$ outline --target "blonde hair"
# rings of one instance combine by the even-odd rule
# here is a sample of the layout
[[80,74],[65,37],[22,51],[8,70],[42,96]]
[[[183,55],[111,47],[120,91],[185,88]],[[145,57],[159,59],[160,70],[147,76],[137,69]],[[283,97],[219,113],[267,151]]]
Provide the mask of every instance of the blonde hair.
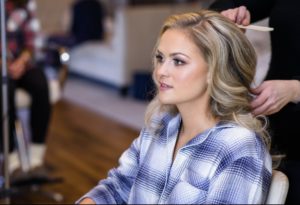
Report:
[[[208,82],[208,87],[210,95],[210,107],[212,115],[223,121],[234,122],[240,125],[256,132],[262,137],[268,149],[270,145],[270,138],[266,130],[266,124],[267,120],[264,116],[258,117],[254,117],[251,113],[251,108],[250,104],[252,97],[250,87],[254,79],[256,68],[256,54],[252,45],[242,31],[232,22],[217,12],[206,10],[200,10],[202,11],[170,16],[165,22],[162,27],[159,38],[154,50],[156,50],[161,36],[169,29],[179,29],[185,32],[193,41],[201,51],[206,62],[209,68]],[[156,95],[149,105],[146,111],[145,120],[146,125],[154,129],[159,129],[159,124],[155,125],[151,120],[153,116],[162,112],[166,112],[175,115],[178,111],[175,105],[165,105],[161,104]],[[153,75],[154,81],[156,80]]]

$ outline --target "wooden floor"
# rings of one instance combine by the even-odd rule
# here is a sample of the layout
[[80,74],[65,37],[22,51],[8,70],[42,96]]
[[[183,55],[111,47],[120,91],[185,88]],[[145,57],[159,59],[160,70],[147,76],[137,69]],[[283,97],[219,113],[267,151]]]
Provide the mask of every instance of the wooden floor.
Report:
[[[65,100],[62,100],[55,105],[50,127],[47,143],[46,162],[48,166],[52,167],[51,176],[59,176],[63,177],[63,182],[50,185],[43,185],[43,190],[59,192],[65,197],[63,203],[72,204],[81,196],[91,188],[96,185],[99,179],[106,177],[109,169],[117,165],[118,159],[123,151],[128,148],[131,143],[138,135],[138,131],[128,128],[121,124],[117,123],[98,114],[94,113]],[[24,203],[29,204],[40,203],[55,204],[56,202],[35,192],[30,192],[24,196],[12,197],[11,204]]]

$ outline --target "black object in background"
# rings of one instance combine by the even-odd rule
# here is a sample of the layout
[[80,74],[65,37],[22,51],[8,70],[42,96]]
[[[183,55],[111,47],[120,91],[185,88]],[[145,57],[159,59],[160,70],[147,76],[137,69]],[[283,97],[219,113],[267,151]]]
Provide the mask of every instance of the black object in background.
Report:
[[132,88],[133,97],[136,99],[144,101],[149,101],[153,98],[155,90],[155,86],[153,81],[152,76],[150,72],[139,72],[134,74],[134,80]]

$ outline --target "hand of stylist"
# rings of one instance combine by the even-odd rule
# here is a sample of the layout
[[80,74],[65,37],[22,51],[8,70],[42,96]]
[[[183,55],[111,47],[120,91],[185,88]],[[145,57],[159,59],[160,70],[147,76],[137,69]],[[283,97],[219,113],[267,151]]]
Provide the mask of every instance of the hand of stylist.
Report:
[[283,108],[287,103],[291,102],[298,103],[300,100],[300,81],[296,80],[267,80],[269,81],[264,81],[261,85],[251,91],[258,96],[252,101],[251,105],[253,109],[252,113],[255,115],[259,115],[261,114],[265,115],[269,115],[277,112]]
[[[261,85],[256,88],[252,90],[253,94],[257,97],[252,101],[251,105],[253,109],[252,113],[255,115],[270,115],[275,113],[282,109],[284,106],[290,102],[294,102],[296,103],[300,101],[300,82],[296,80],[271,80],[267,81],[264,81]],[[222,11],[221,14],[227,17],[235,23],[245,25],[245,26],[250,24],[250,13],[245,6],[242,6]]]
[[250,24],[250,20],[251,18],[250,13],[245,6],[240,6],[235,8],[222,11],[221,14],[227,17],[234,22],[238,24],[246,26]]

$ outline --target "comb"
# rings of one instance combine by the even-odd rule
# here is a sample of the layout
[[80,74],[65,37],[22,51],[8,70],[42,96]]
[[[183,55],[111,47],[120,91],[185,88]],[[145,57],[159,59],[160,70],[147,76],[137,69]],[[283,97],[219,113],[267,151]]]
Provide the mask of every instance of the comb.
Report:
[[275,28],[262,26],[252,25],[245,26],[241,25],[237,25],[238,27],[244,29],[248,29],[253,30],[267,32],[275,30],[273,29]]

